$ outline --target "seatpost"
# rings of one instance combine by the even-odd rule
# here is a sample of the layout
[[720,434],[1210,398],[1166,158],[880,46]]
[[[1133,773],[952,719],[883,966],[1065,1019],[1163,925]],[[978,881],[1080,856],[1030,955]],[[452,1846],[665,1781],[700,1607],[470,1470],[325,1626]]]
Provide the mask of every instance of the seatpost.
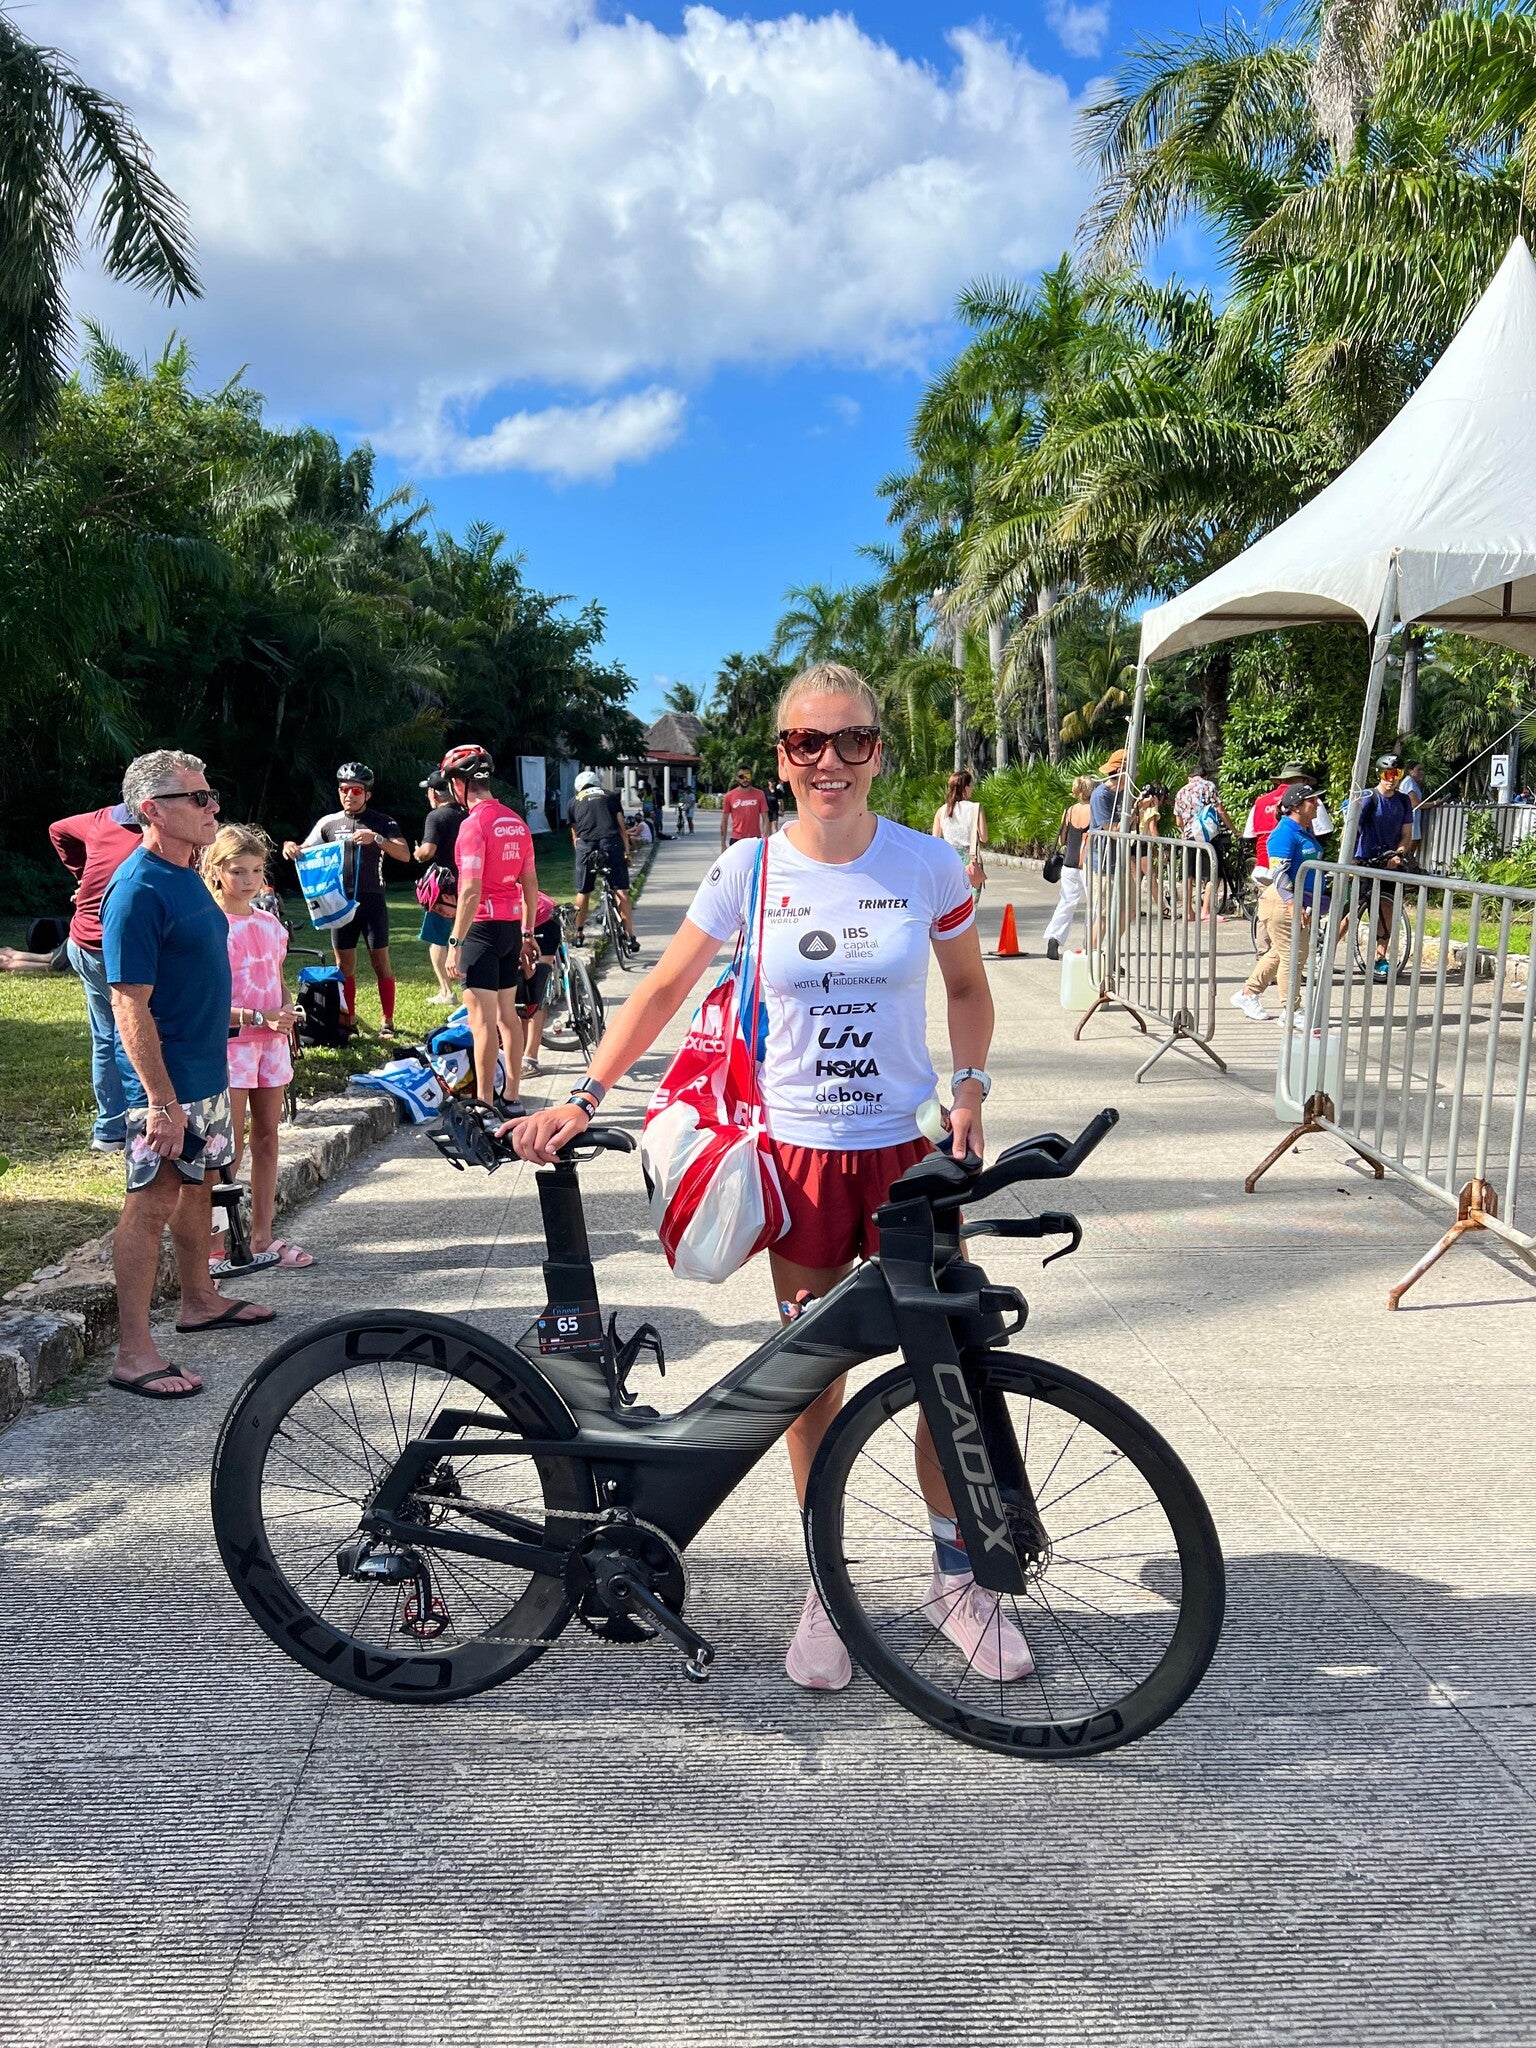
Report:
[[546,1256],[542,1264],[547,1308],[538,1325],[541,1350],[591,1350],[594,1357],[601,1358],[603,1338],[599,1300],[576,1165],[567,1158],[540,1170],[535,1175],[546,1242]]
[[974,1306],[968,1297],[944,1296],[935,1282],[935,1259],[940,1244],[930,1202],[922,1198],[885,1204],[875,1215],[880,1234],[880,1265],[891,1299],[896,1329],[906,1363],[911,1370],[977,1585],[996,1593],[1024,1593],[1028,1581],[1017,1552],[971,1388],[956,1345],[950,1313],[968,1314]]

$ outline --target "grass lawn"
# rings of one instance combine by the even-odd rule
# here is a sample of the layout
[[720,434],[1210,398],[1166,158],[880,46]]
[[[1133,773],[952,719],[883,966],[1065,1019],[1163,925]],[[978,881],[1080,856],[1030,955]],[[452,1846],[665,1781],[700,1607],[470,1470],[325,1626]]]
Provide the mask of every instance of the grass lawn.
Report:
[[[90,1086],[90,1049],[83,990],[73,975],[0,975],[0,1151],[9,1163],[0,1177],[0,1294],[114,1223],[123,1198],[121,1157],[88,1150],[94,1107]],[[410,883],[389,890],[391,953],[398,983],[396,1017],[401,1043],[419,1040],[445,1013],[426,1003],[435,986],[426,947],[416,938],[421,915]],[[372,974],[364,954],[359,961],[359,1008],[364,1031],[347,1049],[307,1051],[299,1068],[300,1090],[306,1097],[338,1093],[352,1074],[380,1064],[392,1052],[372,1035],[381,1018]],[[566,834],[541,836],[536,841],[540,884],[556,900],[569,900],[573,884],[573,851]],[[24,944],[25,920],[0,920],[0,944]],[[292,946],[308,944],[332,957],[322,934],[299,932]],[[309,961],[291,952],[288,980]]]

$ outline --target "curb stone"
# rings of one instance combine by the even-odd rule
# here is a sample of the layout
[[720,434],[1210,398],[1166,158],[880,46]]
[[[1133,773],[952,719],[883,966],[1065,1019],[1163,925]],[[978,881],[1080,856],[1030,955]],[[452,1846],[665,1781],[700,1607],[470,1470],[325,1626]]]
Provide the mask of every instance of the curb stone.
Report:
[[[23,1403],[62,1381],[85,1358],[115,1345],[118,1328],[116,1296],[111,1267],[112,1233],[106,1231],[0,1297],[0,1428],[13,1419]],[[397,1107],[389,1097],[348,1093],[302,1105],[296,1123],[282,1127],[275,1207],[280,1216],[308,1198],[353,1160],[398,1129]],[[178,1293],[176,1269],[169,1241],[163,1241],[152,1301],[158,1305]]]

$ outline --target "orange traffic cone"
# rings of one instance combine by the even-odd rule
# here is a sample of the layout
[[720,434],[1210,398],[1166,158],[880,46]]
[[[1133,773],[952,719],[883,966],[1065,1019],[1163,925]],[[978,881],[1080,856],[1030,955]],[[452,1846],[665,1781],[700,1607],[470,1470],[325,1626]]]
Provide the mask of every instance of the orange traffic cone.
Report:
[[1009,902],[1005,907],[1001,925],[996,957],[1022,957],[1017,934],[1013,905]]

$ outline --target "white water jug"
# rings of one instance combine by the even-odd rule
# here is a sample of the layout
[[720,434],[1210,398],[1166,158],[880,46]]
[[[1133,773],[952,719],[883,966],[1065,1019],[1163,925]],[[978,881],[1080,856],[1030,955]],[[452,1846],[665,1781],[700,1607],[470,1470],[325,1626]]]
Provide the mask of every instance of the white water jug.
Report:
[[1063,1008],[1085,1010],[1097,1000],[1100,991],[1091,973],[1086,950],[1078,948],[1066,952],[1062,958],[1060,984],[1060,1003]]

